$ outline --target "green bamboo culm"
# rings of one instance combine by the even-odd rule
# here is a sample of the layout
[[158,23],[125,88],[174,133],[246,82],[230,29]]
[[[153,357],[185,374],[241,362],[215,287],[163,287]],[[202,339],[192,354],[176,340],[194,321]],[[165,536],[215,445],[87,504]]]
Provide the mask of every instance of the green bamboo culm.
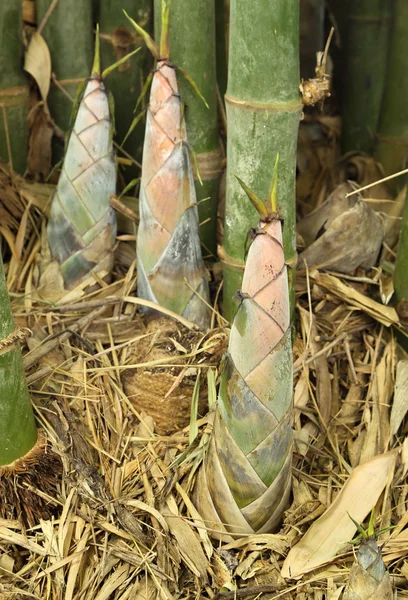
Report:
[[[145,46],[141,37],[131,28],[124,14],[123,9],[136,16],[137,21],[144,29],[150,33],[152,29],[152,0],[124,0],[120,2],[116,0],[101,0],[99,7],[99,19],[101,35],[101,56],[102,64],[108,65],[118,61],[137,47],[141,47],[140,51],[129,59],[110,75],[109,82],[109,89],[115,100],[115,124],[116,134],[115,138],[120,145],[124,139],[135,116],[134,112],[146,79],[152,66],[152,59],[150,53]],[[141,160],[144,126],[141,120],[126,141],[123,147],[133,158]],[[126,179],[136,177],[139,173],[135,166],[126,170]],[[139,104],[138,111],[143,108],[143,103]]]
[[402,308],[404,313],[406,314],[408,306],[408,196],[407,194],[402,220],[401,229],[393,280],[394,278],[395,299],[397,304]]
[[228,67],[228,54],[229,10],[229,0],[218,0],[215,5],[216,23],[216,61],[217,65],[216,69],[217,73],[217,79],[220,95],[223,101],[227,89]]
[[316,58],[316,53],[323,50],[324,46],[323,34],[324,30],[325,4],[324,0],[303,0],[300,4],[300,71],[302,79],[306,80],[315,76]]
[[[0,21],[1,25],[0,46],[0,157],[7,162],[11,162],[14,170],[20,173],[24,173],[26,167],[27,145],[27,121],[29,94],[28,83],[23,70],[22,12],[22,0],[9,0],[0,3]],[[8,132],[11,149],[11,158],[9,154],[6,131],[6,125],[8,128]]]
[[[65,132],[69,130],[72,108],[78,86],[89,74],[92,65],[93,55],[93,37],[92,0],[59,0],[49,16],[41,32],[50,50],[52,65],[52,71],[55,75],[59,85],[64,91],[55,85],[51,85],[48,97],[48,104],[51,115],[57,125]],[[51,4],[52,0],[36,0],[37,12],[37,22],[39,27]],[[53,158],[54,164],[62,159],[64,151],[64,143],[54,137]]]
[[[404,0],[395,0],[393,6],[391,41],[384,92],[374,151],[374,156],[382,165],[386,175],[394,173],[407,167],[408,152],[408,104],[406,100],[408,96],[408,73],[406,67],[406,57],[408,53],[408,3]],[[390,182],[390,186],[396,193],[407,181],[400,177]]]
[[18,343],[11,343],[11,337],[16,328],[11,311],[2,259],[0,255],[0,467],[9,464],[25,455],[35,444],[37,440],[37,432],[31,403],[25,378],[22,355]]
[[[191,0],[173,0],[171,7],[169,36],[170,36],[171,60],[176,67],[182,69],[195,83],[208,105],[208,108],[194,89],[183,76],[178,76],[181,98],[185,106],[185,116],[188,139],[196,156],[196,161],[202,184],[195,172],[195,184],[200,220],[200,238],[203,245],[203,258],[216,257],[216,227],[218,187],[222,157],[219,144],[218,129],[216,84],[215,6],[213,0],[200,0],[192,3]],[[161,26],[161,0],[155,0],[155,35],[157,42],[160,38]]]
[[325,3],[327,10],[327,14],[331,25],[335,28],[334,37],[330,47],[330,55],[335,66],[333,70],[332,85],[332,91],[338,104],[341,106],[344,92],[343,85],[343,79],[345,55],[345,41],[347,37],[347,18],[349,10],[349,0],[327,0]]
[[278,188],[281,212],[284,219],[284,245],[286,262],[293,270],[296,263],[295,230],[295,178],[297,135],[302,106],[299,91],[299,0],[261,0],[249,3],[245,0],[231,0],[228,87],[226,101],[228,131],[227,152],[227,181],[224,246],[221,254],[224,270],[224,315],[231,321],[237,305],[233,298],[241,285],[244,263],[244,248],[247,231],[257,223],[257,212],[244,198],[233,173],[238,173],[251,189],[257,189],[260,197],[266,197],[270,183],[270,167],[271,157],[280,155],[280,174]]
[[345,45],[345,67],[343,81],[342,120],[343,124],[342,137],[342,152],[357,150],[372,155],[375,134],[379,120],[386,70],[391,17],[390,12],[390,0],[355,0],[350,2],[347,18]]

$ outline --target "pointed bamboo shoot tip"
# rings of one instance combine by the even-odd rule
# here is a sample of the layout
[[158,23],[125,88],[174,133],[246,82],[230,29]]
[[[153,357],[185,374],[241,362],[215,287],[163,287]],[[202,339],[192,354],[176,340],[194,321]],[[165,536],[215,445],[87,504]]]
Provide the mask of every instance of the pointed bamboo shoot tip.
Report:
[[92,70],[92,75],[101,75],[100,58],[100,50],[99,29],[99,24],[96,25],[95,45],[94,60]]
[[270,214],[278,212],[277,197],[278,168],[279,158],[279,152],[276,157],[273,172],[272,180],[267,199],[266,204],[268,211]]
[[160,48],[146,31],[131,18],[128,14],[125,9],[122,9],[125,16],[133,26],[138,33],[142,36],[148,48],[151,52],[154,58],[158,60],[160,56]]
[[268,216],[268,212],[266,208],[264,203],[259,199],[255,193],[251,191],[249,187],[234,173],[233,174],[247,195],[254,207],[257,211],[261,218],[262,219],[266,219]]

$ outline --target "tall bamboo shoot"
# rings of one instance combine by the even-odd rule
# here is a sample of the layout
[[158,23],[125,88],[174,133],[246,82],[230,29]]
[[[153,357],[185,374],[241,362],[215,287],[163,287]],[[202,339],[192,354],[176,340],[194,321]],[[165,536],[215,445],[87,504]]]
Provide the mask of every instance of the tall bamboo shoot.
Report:
[[228,349],[224,362],[212,437],[199,477],[196,497],[200,512],[207,525],[225,539],[228,534],[237,535],[274,530],[278,524],[290,494],[292,442],[291,427],[292,401],[292,359],[288,278],[283,249],[282,226],[276,212],[276,180],[266,206],[244,186],[261,216],[257,228],[251,231],[253,241],[248,253],[242,285],[242,291],[239,295],[240,303],[233,321]]
[[110,272],[113,261],[113,245],[116,233],[116,216],[110,205],[110,197],[116,191],[116,167],[112,143],[113,127],[109,99],[101,74],[99,59],[99,43],[97,34],[96,43],[95,62],[80,103],[68,144],[59,181],[53,197],[47,231],[51,254],[60,266],[66,289],[71,289],[88,276],[92,270]]
[[[202,0],[193,3],[189,0],[178,0],[172,4],[169,30],[171,57],[174,64],[183,69],[194,81],[207,103],[207,106],[186,80],[181,79],[179,83],[180,94],[185,107],[185,114],[187,137],[195,153],[199,174],[195,174],[195,185],[200,223],[200,238],[202,242],[204,255],[216,255],[216,230],[218,195],[218,184],[221,172],[222,155],[219,142],[216,85],[216,50],[215,27],[215,6],[213,0]],[[161,0],[155,0],[155,36],[159,40],[160,24],[160,10]]]
[[[139,203],[140,222],[137,239],[138,295],[172,310],[205,328],[209,322],[208,300],[209,296],[208,283],[202,258],[199,235],[196,196],[185,125],[179,94],[175,68],[169,61],[168,32],[168,6],[164,1],[164,22],[162,26],[162,41],[159,48],[151,38],[144,32],[145,37],[158,62],[153,78],[147,115]],[[139,26],[131,19],[137,31],[142,31]]]
[[395,265],[394,278],[395,298],[401,317],[406,321],[408,314],[408,194],[405,199],[405,204],[402,218],[399,242]]

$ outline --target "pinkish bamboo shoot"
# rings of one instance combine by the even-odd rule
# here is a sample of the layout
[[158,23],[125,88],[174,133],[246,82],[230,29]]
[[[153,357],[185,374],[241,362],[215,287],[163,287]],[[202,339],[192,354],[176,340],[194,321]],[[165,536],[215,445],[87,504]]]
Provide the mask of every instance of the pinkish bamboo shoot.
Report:
[[[143,32],[149,46],[158,60],[153,78],[147,115],[145,139],[143,153],[141,186],[139,202],[140,222],[137,239],[138,295],[184,316],[204,328],[209,325],[209,310],[207,304],[209,297],[208,283],[200,247],[198,215],[193,175],[181,102],[179,95],[175,67],[169,63],[167,43],[167,25],[163,24],[162,33],[162,47],[159,52],[155,42]],[[139,33],[141,28],[131,20]],[[168,20],[168,8],[163,12]]]
[[[261,207],[259,200],[246,189],[261,216],[258,226],[252,233],[254,239],[248,253],[240,297],[241,301],[233,322],[230,339],[222,374],[212,438],[199,477],[196,497],[203,517],[209,526],[220,532],[237,535],[274,530],[279,523],[290,492],[292,442],[291,427],[292,405],[292,358],[288,280],[282,244],[282,231],[281,222],[272,206]],[[271,197],[276,193],[273,185]]]

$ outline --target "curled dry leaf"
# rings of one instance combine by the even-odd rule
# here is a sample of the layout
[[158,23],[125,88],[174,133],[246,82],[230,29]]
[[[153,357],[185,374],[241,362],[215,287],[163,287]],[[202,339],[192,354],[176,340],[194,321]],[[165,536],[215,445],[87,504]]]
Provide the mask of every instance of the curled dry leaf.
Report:
[[43,100],[46,102],[50,86],[51,70],[51,56],[48,46],[43,37],[39,32],[35,32],[31,38],[25,57],[24,69],[34,78],[39,88]]
[[377,456],[354,470],[338,495],[322,516],[315,521],[297,545],[291,549],[284,563],[282,570],[282,576],[286,578],[296,578],[310,571],[331,560],[340,551],[345,548],[356,532],[356,527],[349,515],[357,522],[362,522],[376,504],[387,483],[390,471],[393,467],[397,454],[396,450]]
[[306,261],[309,267],[320,265],[344,273],[350,273],[358,267],[371,268],[375,263],[379,254],[383,238],[383,227],[381,219],[363,200],[354,195],[347,198],[346,193],[350,191],[350,184],[344,183],[335,189],[326,202],[302,220],[298,227],[299,232],[308,246],[305,251],[301,253],[299,259],[300,263]]

